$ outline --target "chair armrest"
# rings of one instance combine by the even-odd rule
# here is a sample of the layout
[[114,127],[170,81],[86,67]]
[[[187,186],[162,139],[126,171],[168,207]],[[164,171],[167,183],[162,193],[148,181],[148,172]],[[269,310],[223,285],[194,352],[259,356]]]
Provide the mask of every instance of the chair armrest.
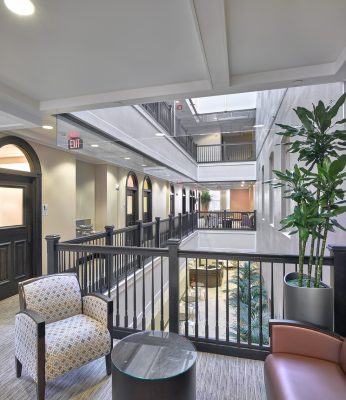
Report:
[[27,309],[19,312],[16,314],[15,323],[15,356],[25,367],[29,375],[37,382],[39,374],[42,374],[42,367],[44,375],[45,340],[45,320],[36,312]]
[[110,331],[113,327],[113,300],[108,297],[98,293],[94,293],[83,296],[82,300],[83,302],[83,314],[84,314],[98,321],[104,325],[107,326]]
[[286,353],[316,358],[337,363],[340,361],[340,355],[343,339],[332,332],[322,330],[314,326],[295,321],[285,320],[270,320],[269,325],[270,329],[271,347],[271,353]]

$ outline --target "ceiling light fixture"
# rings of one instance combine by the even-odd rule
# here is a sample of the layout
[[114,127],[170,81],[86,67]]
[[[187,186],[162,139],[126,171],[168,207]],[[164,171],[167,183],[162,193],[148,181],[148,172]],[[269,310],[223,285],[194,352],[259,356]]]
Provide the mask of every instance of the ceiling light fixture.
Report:
[[14,13],[18,15],[25,16],[27,16],[32,15],[35,11],[35,7],[33,3],[29,0],[4,0],[4,2],[7,8]]
[[255,128],[260,128],[265,126],[263,124],[260,124],[252,126]]
[[163,133],[156,133],[155,135],[159,137],[162,137],[166,135]]
[[99,146],[98,144],[91,144],[91,147],[96,148],[100,147]]
[[42,125],[42,128],[46,130],[52,130],[55,128],[53,126],[49,125]]
[[147,165],[145,164],[140,165],[143,167],[147,167]]
[[132,158],[128,157],[123,158],[126,160],[130,160]]

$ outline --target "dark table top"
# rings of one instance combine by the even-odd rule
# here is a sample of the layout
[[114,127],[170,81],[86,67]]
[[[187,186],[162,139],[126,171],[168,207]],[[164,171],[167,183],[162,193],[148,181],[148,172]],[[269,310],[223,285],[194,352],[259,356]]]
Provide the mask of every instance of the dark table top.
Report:
[[195,362],[197,357],[197,353],[193,345],[189,340],[174,333],[157,331],[145,331],[130,335],[118,342],[115,346],[112,352],[112,364],[119,370],[124,373],[139,379],[158,380],[173,377],[185,372],[192,367]]

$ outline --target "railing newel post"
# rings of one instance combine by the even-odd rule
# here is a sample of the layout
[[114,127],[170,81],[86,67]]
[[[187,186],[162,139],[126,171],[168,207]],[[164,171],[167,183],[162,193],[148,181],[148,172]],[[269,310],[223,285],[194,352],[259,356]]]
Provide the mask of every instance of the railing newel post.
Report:
[[182,213],[178,213],[179,219],[179,235],[181,241],[183,235],[182,234]]
[[137,246],[139,247],[143,247],[144,239],[144,235],[143,220],[138,220],[134,223],[136,223],[138,228],[137,241]]
[[52,274],[59,273],[58,258],[57,244],[58,244],[61,237],[60,235],[54,234],[52,235],[48,235],[45,237],[47,244],[47,272],[48,274]]
[[160,217],[155,217],[156,222],[155,235],[155,247],[160,248],[161,244],[161,228]]
[[114,225],[107,225],[105,226],[106,238],[106,245],[113,246],[114,242]]
[[169,239],[167,243],[168,248],[169,268],[169,332],[179,333],[179,274],[180,270],[179,265],[179,253],[178,255],[180,240],[178,239]]
[[171,213],[169,216],[169,238],[167,239],[173,238],[173,216]]

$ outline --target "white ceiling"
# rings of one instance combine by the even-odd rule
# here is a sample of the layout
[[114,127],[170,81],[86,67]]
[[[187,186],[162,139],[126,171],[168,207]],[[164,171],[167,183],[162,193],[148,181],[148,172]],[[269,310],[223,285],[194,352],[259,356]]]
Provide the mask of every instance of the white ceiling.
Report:
[[346,0],[306,0],[302,1],[270,0],[97,0],[33,0],[37,12],[31,17],[19,17],[13,14],[0,1],[0,110],[16,117],[38,124],[42,114],[47,114],[138,103],[166,98],[183,98],[241,92],[342,80],[346,80]]

